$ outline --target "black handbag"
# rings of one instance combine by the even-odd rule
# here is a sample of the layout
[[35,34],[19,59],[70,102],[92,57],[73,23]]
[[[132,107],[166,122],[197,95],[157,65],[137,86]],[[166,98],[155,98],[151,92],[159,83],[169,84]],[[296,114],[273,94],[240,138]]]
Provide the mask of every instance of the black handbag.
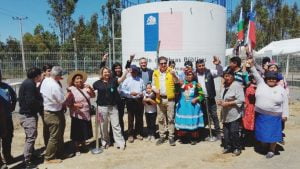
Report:
[[81,90],[77,88],[78,91],[83,95],[87,102],[89,106],[90,112],[89,110],[90,114],[91,115],[96,115],[96,110],[95,106],[91,105],[90,101],[89,100]]

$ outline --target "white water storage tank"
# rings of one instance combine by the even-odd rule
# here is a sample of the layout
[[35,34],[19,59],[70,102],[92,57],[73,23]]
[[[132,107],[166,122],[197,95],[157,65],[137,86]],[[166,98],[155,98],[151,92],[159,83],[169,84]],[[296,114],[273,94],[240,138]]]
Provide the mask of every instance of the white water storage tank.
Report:
[[190,1],[169,1],[167,2],[159,2],[147,3],[130,7],[123,10],[121,15],[122,21],[122,60],[124,65],[129,58],[130,54],[135,54],[136,56],[133,64],[138,64],[138,59],[145,56],[148,60],[148,67],[153,68],[157,67],[156,56],[157,45],[160,40],[160,45],[159,56],[163,56],[175,60],[177,68],[181,68],[186,60],[191,60],[195,64],[195,59],[202,58],[206,59],[206,65],[210,68],[213,66],[211,57],[215,55],[221,58],[222,63],[224,63],[226,36],[226,9],[222,6],[210,3]]

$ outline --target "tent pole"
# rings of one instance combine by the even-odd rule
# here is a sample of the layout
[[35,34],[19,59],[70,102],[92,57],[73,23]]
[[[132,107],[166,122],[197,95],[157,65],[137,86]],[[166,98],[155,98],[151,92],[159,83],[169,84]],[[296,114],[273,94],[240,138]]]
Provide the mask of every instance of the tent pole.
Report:
[[287,55],[286,68],[285,78],[287,81],[289,70],[289,56],[291,55]]

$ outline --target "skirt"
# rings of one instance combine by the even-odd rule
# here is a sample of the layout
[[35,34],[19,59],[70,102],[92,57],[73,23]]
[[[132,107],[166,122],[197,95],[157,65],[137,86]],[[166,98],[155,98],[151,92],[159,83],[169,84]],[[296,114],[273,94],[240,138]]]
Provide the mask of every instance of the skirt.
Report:
[[281,116],[275,116],[263,114],[256,112],[255,131],[255,136],[257,140],[266,143],[270,143],[281,142],[282,140],[282,120]]
[[71,136],[70,136],[72,141],[76,141],[81,142],[89,139],[93,137],[93,134],[91,121],[82,120],[77,118],[71,117]]
[[204,127],[203,112],[202,112],[200,104],[192,104],[191,101],[187,101],[183,99],[180,99],[180,100],[176,107],[175,120],[175,128],[179,130],[186,130],[193,131],[198,129],[202,127]]

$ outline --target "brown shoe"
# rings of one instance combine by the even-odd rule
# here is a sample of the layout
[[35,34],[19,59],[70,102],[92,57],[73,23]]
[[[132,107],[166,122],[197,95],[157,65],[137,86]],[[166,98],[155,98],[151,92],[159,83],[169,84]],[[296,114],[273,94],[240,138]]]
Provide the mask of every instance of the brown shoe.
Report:
[[60,163],[63,161],[60,159],[53,159],[49,160],[45,160],[44,164],[45,163],[50,164]]
[[133,136],[129,136],[128,138],[128,142],[131,143],[135,142],[134,141],[134,140]]

